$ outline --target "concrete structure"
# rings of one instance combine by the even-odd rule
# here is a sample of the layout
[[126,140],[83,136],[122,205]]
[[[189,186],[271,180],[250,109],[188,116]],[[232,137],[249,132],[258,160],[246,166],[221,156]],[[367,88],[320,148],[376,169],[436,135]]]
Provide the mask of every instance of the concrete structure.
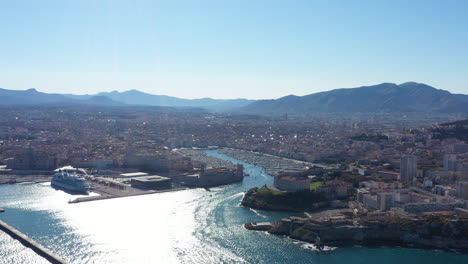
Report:
[[26,170],[53,170],[57,168],[57,159],[55,155],[47,154],[48,153],[37,152],[31,149],[29,149],[15,155],[14,157],[7,160],[7,166],[9,169]]
[[468,181],[458,181],[460,182],[456,182],[456,190],[458,198],[459,198],[463,199],[468,200]]
[[114,161],[112,160],[88,160],[90,161],[85,161],[77,162],[73,164],[74,167],[87,168],[93,168],[102,170],[105,169],[113,168],[114,166]]
[[124,182],[133,178],[136,178],[149,176],[149,174],[144,172],[134,172],[130,173],[123,173],[112,177],[123,181],[125,181]]
[[341,199],[346,198],[350,195],[352,194],[353,189],[353,185],[350,183],[338,180],[333,180],[335,181],[328,181],[323,184],[317,188],[317,192],[322,194],[322,195],[328,199]]
[[[128,185],[115,180],[109,179],[107,178],[97,177],[91,180],[91,181],[95,182],[99,184],[107,186],[114,189],[125,190],[127,189]],[[94,189],[93,187],[93,191],[97,191]]]
[[366,194],[364,195],[363,196],[363,201],[362,203],[369,208],[374,209],[379,209],[379,205],[377,200],[377,196],[376,195]]
[[443,196],[447,196],[452,193],[456,193],[452,190],[454,189],[450,186],[444,185],[435,185],[433,189],[433,192],[438,195]]
[[392,206],[393,208],[394,196],[393,192],[379,192],[381,193],[377,193],[377,203],[379,210],[384,211],[388,211]]
[[391,171],[379,171],[378,177],[383,179],[392,180],[398,180],[396,179],[400,178],[400,173]]
[[241,164],[237,164],[236,170],[225,168],[206,168],[205,165],[201,165],[200,171],[198,175],[193,175],[186,178],[187,180],[185,184],[200,187],[211,187],[220,185],[233,183],[242,181],[244,178],[244,166]]
[[287,191],[299,191],[310,190],[310,180],[308,177],[302,178],[284,175],[279,175],[274,177],[274,187],[280,190]]
[[456,171],[457,167],[457,156],[453,154],[445,154],[443,160],[443,167],[445,172],[454,171]]
[[127,154],[124,158],[123,163],[123,167],[130,168],[134,168],[144,170],[163,172],[169,171],[170,167],[170,162],[167,155],[158,153],[154,155],[145,155]]
[[454,211],[455,208],[462,208],[466,205],[462,202],[444,203],[435,202],[431,202],[433,203],[411,203],[403,205],[403,208],[405,212],[412,213],[432,212],[447,211]]
[[66,264],[67,262],[63,259],[38,243],[28,237],[16,229],[12,227],[6,223],[0,220],[0,229],[9,235],[13,238],[17,240],[27,247],[31,249],[39,255],[43,257],[50,262],[54,264]]
[[356,190],[356,200],[361,203],[363,203],[364,197],[365,195],[369,195],[370,193],[370,192],[369,188],[359,188],[357,189]]
[[153,175],[149,176],[141,177],[131,179],[131,186],[135,188],[146,189],[166,189],[171,188],[172,179],[170,178],[164,177],[157,175]]
[[416,176],[417,172],[417,161],[416,156],[412,155],[405,155],[401,157],[400,164],[400,181],[403,183],[411,184]]
[[198,174],[185,175],[181,177],[182,183],[189,186],[204,187],[210,187],[239,182],[243,180],[243,165],[237,164],[236,169],[220,168],[206,168],[203,163]]

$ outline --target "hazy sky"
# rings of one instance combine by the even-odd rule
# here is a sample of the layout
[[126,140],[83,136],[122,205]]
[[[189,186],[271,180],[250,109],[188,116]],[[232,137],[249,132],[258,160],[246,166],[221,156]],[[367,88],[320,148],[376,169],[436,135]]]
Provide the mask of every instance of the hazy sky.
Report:
[[186,98],[212,97],[217,98],[274,98],[290,94],[302,95],[337,88],[362,86],[386,82],[402,83],[408,81],[422,82],[451,92],[468,94],[468,0],[387,0],[351,1],[315,0],[194,0],[190,1],[96,0],[5,0],[0,2],[0,87],[8,89],[25,89],[34,87],[41,91],[82,94],[103,91],[136,89],[156,94],[164,94]]

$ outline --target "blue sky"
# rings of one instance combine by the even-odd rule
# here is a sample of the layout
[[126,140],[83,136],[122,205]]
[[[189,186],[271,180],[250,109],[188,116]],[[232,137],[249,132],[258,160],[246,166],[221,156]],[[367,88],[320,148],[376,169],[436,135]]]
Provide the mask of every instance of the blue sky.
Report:
[[402,83],[408,81],[421,82],[456,93],[468,93],[468,1],[462,0],[433,1],[429,0],[370,0],[366,1],[304,0],[185,0],[150,1],[140,0],[81,0],[77,1],[65,0],[6,0],[0,2],[0,87],[8,89],[25,89],[33,87],[45,92],[85,94],[104,91],[136,89],[155,94],[164,94],[186,98],[275,98],[291,94],[302,95],[336,88],[353,87],[388,82]]

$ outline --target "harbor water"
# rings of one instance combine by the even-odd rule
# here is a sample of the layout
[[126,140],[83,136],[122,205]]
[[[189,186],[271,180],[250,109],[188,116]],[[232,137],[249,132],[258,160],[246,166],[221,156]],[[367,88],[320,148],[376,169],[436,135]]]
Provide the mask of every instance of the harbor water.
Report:
[[[468,263],[468,255],[436,251],[394,248],[341,248],[320,254],[309,249],[307,244],[282,237],[271,235],[264,232],[255,232],[244,229],[243,224],[247,222],[272,222],[291,214],[283,212],[269,212],[253,210],[239,205],[245,191],[255,186],[259,187],[272,184],[273,180],[261,167],[239,161],[218,153],[216,150],[208,150],[207,154],[243,164],[248,175],[242,183],[206,189],[196,189],[73,204],[68,204],[69,200],[78,197],[52,188],[47,184],[24,184],[0,185],[0,206],[7,211],[0,214],[0,219],[19,230],[71,263],[247,263],[380,263]],[[0,231],[0,263],[47,263],[42,258],[4,233]]]

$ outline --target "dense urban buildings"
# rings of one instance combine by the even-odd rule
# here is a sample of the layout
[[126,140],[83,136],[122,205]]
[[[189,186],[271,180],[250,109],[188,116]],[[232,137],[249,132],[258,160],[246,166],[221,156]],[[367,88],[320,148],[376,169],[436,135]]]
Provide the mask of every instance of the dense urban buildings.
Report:
[[401,182],[406,183],[412,183],[414,178],[416,177],[417,165],[416,157],[413,155],[405,155],[401,157],[400,170],[400,178]]
[[319,114],[305,118],[281,117],[277,118],[240,114],[229,114],[155,107],[49,107],[0,108],[0,121],[2,125],[0,132],[0,162],[4,164],[0,173],[6,175],[20,174],[24,171],[38,171],[44,173],[62,165],[71,165],[91,169],[96,176],[113,178],[102,181],[120,188],[126,185],[142,189],[167,189],[174,183],[188,186],[207,187],[243,181],[243,167],[204,155],[198,148],[220,148],[222,153],[262,166],[275,177],[273,185],[268,187],[277,192],[312,192],[327,200],[353,199],[368,210],[404,214],[450,211],[466,208],[468,169],[468,145],[460,132],[467,124],[463,121],[442,124],[438,125],[439,120],[458,119],[458,115],[394,115],[387,113],[342,115]]

